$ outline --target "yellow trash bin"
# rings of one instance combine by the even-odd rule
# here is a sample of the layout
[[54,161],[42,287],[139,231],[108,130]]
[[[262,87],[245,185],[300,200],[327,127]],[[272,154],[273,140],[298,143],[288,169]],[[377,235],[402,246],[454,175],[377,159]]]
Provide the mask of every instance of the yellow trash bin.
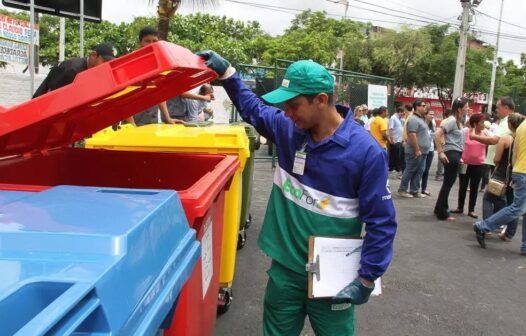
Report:
[[126,125],[116,132],[108,128],[97,133],[85,141],[85,147],[90,148],[101,148],[113,150],[178,152],[193,153],[224,154],[238,155],[240,166],[232,181],[230,189],[225,193],[225,204],[222,248],[219,281],[220,285],[218,312],[223,313],[228,310],[232,299],[232,284],[234,276],[236,253],[241,211],[242,193],[242,173],[248,158],[250,157],[249,142],[244,126],[212,125],[205,127],[186,127],[182,125],[151,124],[139,127],[134,127],[130,125]]

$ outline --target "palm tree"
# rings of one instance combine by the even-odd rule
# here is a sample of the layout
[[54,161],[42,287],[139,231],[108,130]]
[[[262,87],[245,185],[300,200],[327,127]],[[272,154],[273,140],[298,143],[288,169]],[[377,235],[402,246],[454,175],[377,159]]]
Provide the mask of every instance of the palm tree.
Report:
[[[168,35],[169,25],[171,19],[175,14],[179,8],[183,0],[148,0],[150,4],[158,3],[158,12],[159,20],[158,24],[159,38],[166,41]],[[209,4],[214,5],[218,1],[214,0],[193,0],[195,4],[205,6]]]

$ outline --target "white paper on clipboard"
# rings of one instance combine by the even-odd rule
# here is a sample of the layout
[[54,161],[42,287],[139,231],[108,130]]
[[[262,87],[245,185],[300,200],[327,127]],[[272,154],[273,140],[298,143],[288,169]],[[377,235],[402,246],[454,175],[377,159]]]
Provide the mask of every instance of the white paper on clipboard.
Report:
[[[363,240],[359,239],[314,237],[313,254],[314,259],[319,258],[319,279],[315,276],[312,277],[312,298],[334,297],[341,290],[355,279],[358,275],[358,271],[360,267],[361,251]],[[372,295],[378,295],[382,294],[381,279],[375,280],[375,288]]]

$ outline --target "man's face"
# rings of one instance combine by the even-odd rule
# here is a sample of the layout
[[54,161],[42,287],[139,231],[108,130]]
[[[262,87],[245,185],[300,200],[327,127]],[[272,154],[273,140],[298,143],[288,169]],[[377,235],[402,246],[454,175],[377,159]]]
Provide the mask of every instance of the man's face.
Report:
[[501,104],[501,100],[498,100],[496,104],[497,112],[500,118],[504,118],[509,115],[509,111],[508,107],[504,106]]
[[99,55],[94,51],[92,51],[88,58],[87,64],[89,69],[93,67],[101,64],[106,62],[106,60]]
[[424,115],[424,113],[426,109],[427,105],[424,103],[419,103],[421,104],[417,105],[416,111],[421,115]]
[[158,36],[151,34],[149,35],[145,35],[140,42],[140,46],[143,47],[156,42],[160,40],[159,39]]
[[380,116],[383,118],[386,118],[388,115],[388,110],[386,110],[382,112]]
[[285,109],[285,115],[293,121],[297,128],[304,129],[310,129],[318,123],[320,113],[319,108],[321,103],[319,98],[320,94],[313,99],[312,103],[309,103],[308,99],[304,96],[298,96],[284,103]]

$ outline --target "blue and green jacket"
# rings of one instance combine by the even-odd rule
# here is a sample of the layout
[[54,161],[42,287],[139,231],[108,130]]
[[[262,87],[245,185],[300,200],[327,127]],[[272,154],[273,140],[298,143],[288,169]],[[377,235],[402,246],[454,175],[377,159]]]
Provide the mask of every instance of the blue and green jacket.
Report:
[[[244,120],[253,125],[260,134],[276,144],[277,155],[279,164],[275,171],[274,182],[258,242],[259,247],[269,256],[281,264],[296,272],[304,274],[308,256],[308,241],[310,236],[360,236],[364,223],[366,233],[362,250],[360,276],[372,280],[382,276],[390,264],[393,254],[393,243],[397,226],[394,209],[388,182],[387,157],[385,152],[362,126],[357,124],[350,112],[332,136],[320,142],[314,142],[308,131],[296,128],[293,122],[278,108],[264,104],[242,81],[236,73],[222,82],[224,88]],[[305,143],[307,156],[304,175],[293,174],[294,155]]]

